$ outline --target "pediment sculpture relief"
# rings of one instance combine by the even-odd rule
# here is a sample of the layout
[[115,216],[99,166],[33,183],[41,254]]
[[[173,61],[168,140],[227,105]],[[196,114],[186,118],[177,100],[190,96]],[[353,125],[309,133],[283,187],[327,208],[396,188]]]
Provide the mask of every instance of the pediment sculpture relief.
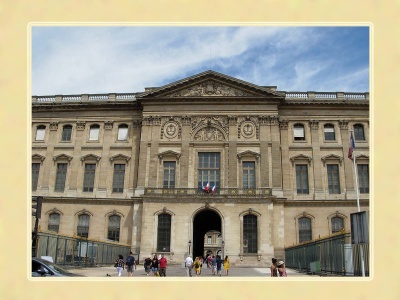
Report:
[[202,129],[201,129],[194,135],[193,140],[196,141],[213,141],[217,142],[220,141],[224,141],[225,139],[224,135],[219,129],[211,127],[207,127]]
[[256,96],[252,94],[245,91],[230,87],[214,81],[209,81],[205,82],[173,93],[167,96],[172,97],[182,97],[205,96],[233,96],[231,97],[238,96]]

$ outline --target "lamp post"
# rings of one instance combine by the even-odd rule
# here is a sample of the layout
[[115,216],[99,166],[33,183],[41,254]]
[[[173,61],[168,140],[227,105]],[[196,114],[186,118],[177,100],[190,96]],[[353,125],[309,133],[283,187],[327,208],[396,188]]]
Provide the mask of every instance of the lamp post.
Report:
[[224,255],[224,247],[225,243],[226,242],[222,241],[222,258],[223,260],[225,256]]
[[188,243],[189,249],[189,256],[191,252],[190,253],[191,243],[192,243],[190,239]]

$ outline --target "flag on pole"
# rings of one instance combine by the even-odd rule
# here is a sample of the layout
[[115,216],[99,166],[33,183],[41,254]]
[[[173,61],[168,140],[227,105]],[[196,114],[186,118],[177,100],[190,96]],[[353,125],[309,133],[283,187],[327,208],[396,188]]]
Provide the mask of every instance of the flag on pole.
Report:
[[212,194],[214,194],[216,186],[215,183],[214,184],[211,190]]
[[348,158],[351,159],[353,158],[353,153],[355,146],[353,135],[352,131],[351,133],[350,140],[350,145],[348,153]]

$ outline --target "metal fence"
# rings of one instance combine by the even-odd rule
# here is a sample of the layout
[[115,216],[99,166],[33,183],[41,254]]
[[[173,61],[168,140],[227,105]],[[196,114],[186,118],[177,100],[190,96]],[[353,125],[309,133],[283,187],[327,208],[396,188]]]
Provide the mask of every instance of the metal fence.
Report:
[[[51,256],[55,264],[70,266],[82,266],[89,267],[109,265],[113,265],[119,254],[126,258],[131,250],[129,246],[97,241],[94,241],[82,238],[67,237],[49,233],[44,233],[40,232],[38,235],[38,240],[37,257],[46,256]],[[134,255],[138,262],[138,255]]]
[[351,233],[343,233],[320,240],[285,248],[285,262],[287,267],[298,269],[301,271],[323,275],[356,276],[362,276],[361,257],[363,251],[365,276],[369,276],[369,244],[351,244]]

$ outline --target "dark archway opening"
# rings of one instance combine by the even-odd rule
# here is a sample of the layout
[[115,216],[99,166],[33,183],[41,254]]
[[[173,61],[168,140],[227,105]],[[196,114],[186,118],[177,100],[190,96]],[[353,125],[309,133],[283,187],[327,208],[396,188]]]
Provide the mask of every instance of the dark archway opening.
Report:
[[222,233],[221,228],[221,219],[219,215],[215,212],[211,210],[204,210],[196,214],[193,223],[193,246],[192,251],[193,257],[200,256],[204,256],[204,236],[208,231],[213,230],[218,231]]

